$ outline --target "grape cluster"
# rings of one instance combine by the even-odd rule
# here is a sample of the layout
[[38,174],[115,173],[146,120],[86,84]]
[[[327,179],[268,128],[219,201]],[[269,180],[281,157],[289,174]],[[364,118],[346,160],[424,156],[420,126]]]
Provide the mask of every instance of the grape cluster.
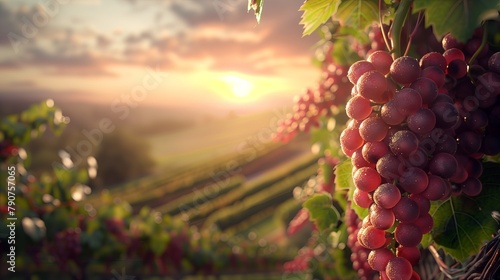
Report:
[[125,224],[124,220],[116,218],[109,218],[104,220],[104,225],[106,229],[106,231],[110,233],[112,235],[120,242],[124,244],[128,244],[129,240],[129,237],[127,233],[127,229],[125,228]]
[[[348,78],[354,85],[351,98],[346,105],[346,112],[350,120],[340,139],[342,149],[346,155],[352,158],[353,168],[353,178],[356,188],[353,195],[354,202],[361,207],[369,209],[369,214],[364,220],[357,234],[357,242],[369,250],[368,262],[373,270],[379,271],[382,279],[420,279],[412,267],[418,263],[420,258],[419,245],[423,235],[433,228],[433,219],[429,213],[430,201],[446,199],[453,195],[477,196],[483,188],[478,178],[482,172],[482,166],[479,160],[485,153],[492,155],[498,154],[498,128],[489,128],[488,122],[498,122],[497,96],[500,91],[500,77],[494,72],[498,64],[497,54],[491,56],[488,62],[490,72],[483,71],[476,80],[467,75],[470,71],[463,52],[456,48],[448,48],[444,53],[432,52],[425,54],[420,60],[407,56],[400,57],[394,60],[388,52],[375,51],[364,60],[353,63],[348,72]],[[467,106],[472,96],[480,100],[475,106]]]
[[370,250],[362,246],[358,240],[357,241],[357,236],[360,228],[362,228],[363,221],[359,218],[355,211],[349,205],[346,207],[345,218],[347,229],[347,233],[349,234],[347,242],[348,247],[351,249],[351,253],[350,260],[351,260],[353,269],[358,272],[358,276],[360,280],[367,280],[371,279],[375,276],[375,272],[370,266],[367,261],[369,256]]
[[13,142],[8,139],[4,139],[3,141],[0,141],[0,161],[4,161],[10,157],[13,156],[17,155],[18,150],[17,146],[12,143]]
[[312,89],[310,88],[302,95],[295,96],[294,100],[293,113],[289,114],[285,119],[279,121],[275,139],[283,142],[287,142],[293,138],[299,131],[309,131],[311,127],[319,127],[321,116],[331,116],[332,109],[345,103],[350,94],[352,86],[347,78],[347,67],[335,63],[331,58],[332,46],[330,45],[325,52],[325,59],[323,63],[322,70],[321,79],[316,88]]
[[284,263],[283,267],[285,272],[288,273],[292,273],[303,272],[307,271],[309,267],[309,263],[312,258],[314,258],[314,253],[313,249],[307,247],[300,249],[297,256],[292,260],[288,262]]
[[81,232],[79,228],[69,228],[59,232],[55,236],[54,240],[51,244],[49,249],[52,255],[56,257],[56,261],[60,266],[61,268],[66,269],[69,261],[73,261],[77,262],[79,259],[82,251],[80,237]]
[[[497,97],[500,92],[500,52],[495,53],[485,44],[481,51],[477,55],[473,61],[469,61],[474,55],[476,49],[481,43],[482,29],[477,29],[473,38],[464,43],[457,42],[455,38],[449,34],[444,37],[442,43],[446,53],[451,53],[470,62],[468,71],[471,78],[467,77],[452,80],[448,95],[454,100],[461,118],[461,123],[457,130],[459,134],[459,144],[468,152],[474,150],[478,159],[482,154],[489,155],[495,155],[500,153],[500,108],[499,101]],[[462,62],[459,66],[456,62],[454,71],[467,71]],[[482,143],[479,143],[478,134],[482,137]]]

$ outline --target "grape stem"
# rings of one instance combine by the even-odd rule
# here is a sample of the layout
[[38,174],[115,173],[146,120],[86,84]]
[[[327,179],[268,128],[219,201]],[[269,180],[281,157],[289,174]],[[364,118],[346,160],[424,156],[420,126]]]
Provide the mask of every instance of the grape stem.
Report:
[[401,56],[401,32],[410,9],[411,4],[412,0],[401,0],[399,7],[397,9],[394,20],[391,35],[390,33],[393,49],[393,58],[395,59]]
[[470,65],[472,64],[475,59],[476,59],[483,49],[487,42],[487,24],[483,24],[483,34],[481,43],[479,47],[470,59],[468,63]]
[[382,36],[387,49],[390,53],[392,51],[392,47],[386,33],[384,29],[382,13],[382,4],[383,0],[379,0],[379,24],[381,31]]
[[416,24],[411,34],[410,34],[406,49],[404,55],[405,57],[408,53],[412,42],[413,36],[414,38],[416,31],[417,33],[418,28],[420,25],[423,19],[423,15],[422,12],[419,12]]

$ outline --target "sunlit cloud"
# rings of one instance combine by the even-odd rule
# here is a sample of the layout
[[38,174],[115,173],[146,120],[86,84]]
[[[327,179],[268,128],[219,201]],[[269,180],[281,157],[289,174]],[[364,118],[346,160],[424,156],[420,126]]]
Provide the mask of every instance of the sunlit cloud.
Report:
[[[43,93],[52,92],[57,95],[87,92],[86,96],[109,96],[123,89],[123,83],[142,72],[145,67],[156,65],[176,79],[164,86],[164,102],[172,101],[172,96],[181,93],[175,103],[181,106],[192,104],[192,100],[205,101],[251,102],[261,100],[267,96],[283,96],[300,92],[311,80],[296,78],[311,76],[310,57],[313,51],[309,47],[316,41],[314,37],[302,38],[301,26],[297,24],[300,14],[297,10],[301,3],[286,4],[275,2],[266,3],[266,13],[261,24],[257,24],[252,13],[248,13],[243,2],[226,11],[222,19],[211,1],[177,0],[155,0],[149,1],[117,0],[71,3],[64,6],[57,15],[20,49],[16,56],[6,35],[11,31],[22,35],[23,19],[37,11],[37,1],[26,0],[24,5],[11,1],[0,1],[0,73],[10,81],[0,81],[0,91],[15,91],[21,87]],[[246,81],[252,90],[235,90],[236,86],[242,89]],[[220,79],[234,76],[233,82]]]

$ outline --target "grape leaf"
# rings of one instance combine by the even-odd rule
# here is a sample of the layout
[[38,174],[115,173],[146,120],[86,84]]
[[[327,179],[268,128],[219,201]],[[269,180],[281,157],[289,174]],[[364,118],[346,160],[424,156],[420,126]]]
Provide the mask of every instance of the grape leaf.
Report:
[[257,22],[260,23],[262,12],[264,0],[248,0],[248,10],[249,12],[252,8],[254,10]]
[[480,195],[473,197],[469,197],[465,195],[455,196],[445,201],[438,201],[433,203],[431,207],[430,212],[434,220],[434,227],[430,234],[426,236],[423,245],[431,243],[430,237],[434,240],[437,248],[443,248],[445,252],[459,261],[463,261],[478,252],[485,241],[491,240],[492,236],[496,231],[498,227],[496,220],[492,217],[491,212],[500,210],[500,172],[500,164],[486,162],[481,180],[483,184],[483,190]]
[[[364,44],[365,40],[360,34],[366,34],[362,32],[354,35],[354,28],[340,28],[340,32],[346,32],[345,37],[339,38],[335,41],[333,50],[331,54],[335,63],[346,66],[348,66],[361,59],[357,53],[354,49],[352,45],[352,40],[348,40],[353,37],[357,39],[360,43]],[[369,37],[365,35],[367,42]]]
[[414,12],[424,11],[425,17],[425,23],[427,27],[432,25],[435,35],[439,38],[449,32],[459,41],[464,42],[471,38],[476,28],[480,25],[483,20],[494,18],[498,16],[498,10],[500,7],[500,1],[496,0],[457,0],[451,1],[419,0],[415,0],[413,4]]
[[333,207],[331,195],[324,193],[319,194],[315,194],[309,198],[304,202],[303,207],[309,211],[310,215],[310,220],[314,222],[320,231],[326,230],[336,226],[340,216],[339,212]]
[[320,25],[324,23],[334,14],[335,14],[342,0],[307,0],[298,10],[304,12],[301,18],[300,24],[304,25],[303,35],[309,35],[317,29]]
[[334,19],[339,21],[342,26],[346,26],[363,30],[367,29],[373,22],[378,22],[379,16],[378,1],[370,0],[346,0],[341,3],[337,11],[333,16]]
[[355,188],[352,178],[352,164],[350,158],[336,165],[335,176],[335,184],[336,188],[335,193],[339,194],[347,192],[348,199],[351,201],[351,207],[361,219],[362,219],[368,215],[368,209],[360,207],[353,202],[352,201],[353,195]]

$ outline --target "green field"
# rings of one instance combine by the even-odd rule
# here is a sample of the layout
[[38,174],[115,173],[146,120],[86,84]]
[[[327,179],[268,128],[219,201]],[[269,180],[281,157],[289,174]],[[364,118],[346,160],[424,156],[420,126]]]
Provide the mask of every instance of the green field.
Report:
[[159,163],[161,167],[166,167],[170,169],[175,169],[196,166],[203,162],[240,155],[257,153],[269,146],[274,144],[271,137],[271,133],[275,130],[276,122],[280,116],[273,112],[264,112],[251,115],[235,117],[229,117],[225,119],[217,120],[197,125],[181,131],[154,136],[149,139],[155,159]]
[[[286,144],[274,142],[263,133],[269,133],[271,113],[262,113],[256,115],[224,120],[194,127],[179,132],[151,137],[149,141],[156,159],[160,164],[154,174],[113,188],[107,191],[110,197],[129,202],[135,214],[144,206],[164,214],[180,218],[197,227],[209,228],[214,225],[228,235],[254,239],[257,242],[264,240],[290,250],[294,250],[286,240],[286,221],[298,211],[297,205],[288,208],[288,212],[279,211],[281,205],[289,204],[293,198],[292,191],[296,186],[301,186],[317,172],[317,156],[311,153],[309,139],[305,137],[298,137]],[[223,276],[217,279],[283,279],[279,272],[275,275],[251,275],[245,276],[233,275]],[[100,204],[99,195],[93,195],[87,200],[97,208]],[[200,279],[195,277],[186,279]]]

